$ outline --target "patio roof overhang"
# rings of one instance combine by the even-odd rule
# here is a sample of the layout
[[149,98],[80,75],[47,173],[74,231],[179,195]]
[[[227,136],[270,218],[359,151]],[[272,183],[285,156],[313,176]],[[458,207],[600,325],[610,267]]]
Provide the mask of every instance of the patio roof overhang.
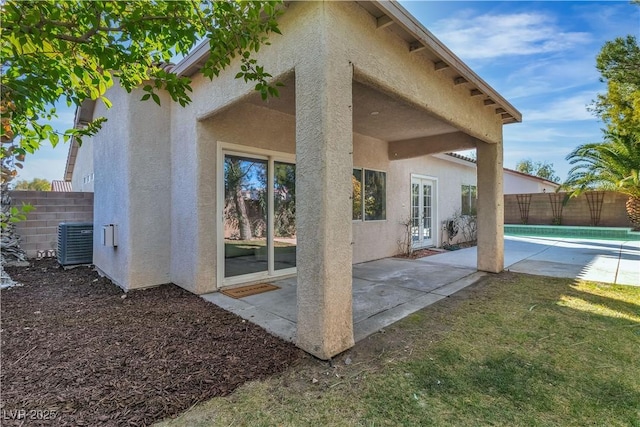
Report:
[[[392,32],[406,41],[407,49],[413,54],[426,56],[431,62],[435,70],[449,77],[453,86],[463,86],[467,88],[470,97],[482,99],[485,107],[493,109],[505,125],[522,121],[522,114],[494,89],[474,72],[397,2],[373,0],[356,2],[376,19],[378,29]],[[192,76],[203,66],[208,57],[209,51],[208,43],[204,42],[175,66],[173,72],[180,75]],[[388,139],[381,135],[377,136],[390,141],[395,139]],[[354,125],[356,121],[356,111],[354,111]],[[354,100],[357,94],[354,88]],[[285,6],[291,2],[285,2]]]

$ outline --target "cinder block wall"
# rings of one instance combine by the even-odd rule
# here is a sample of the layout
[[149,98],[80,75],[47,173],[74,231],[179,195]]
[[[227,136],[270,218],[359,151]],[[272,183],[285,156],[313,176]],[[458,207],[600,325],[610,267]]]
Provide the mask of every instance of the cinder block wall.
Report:
[[32,205],[35,209],[27,215],[27,220],[16,223],[16,231],[21,237],[21,246],[29,258],[36,258],[39,251],[57,250],[57,225],[62,222],[93,222],[93,193],[85,192],[57,192],[35,191],[11,191],[12,205],[18,207],[23,203]]
[[[598,226],[609,227],[633,227],[627,216],[625,204],[629,197],[616,192],[605,192]],[[561,225],[574,226],[591,226],[591,216],[587,194],[578,197],[569,199],[568,203],[563,207]],[[549,193],[536,193],[531,195],[528,221],[528,225],[552,225],[553,219],[553,212]],[[522,223],[516,194],[504,195],[505,203],[505,224],[518,224]],[[564,197],[565,193],[559,193]]]

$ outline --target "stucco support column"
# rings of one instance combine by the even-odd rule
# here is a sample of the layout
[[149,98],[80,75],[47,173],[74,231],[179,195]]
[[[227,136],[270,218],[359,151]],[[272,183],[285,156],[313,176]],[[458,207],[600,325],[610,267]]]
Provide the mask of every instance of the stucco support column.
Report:
[[496,273],[501,272],[504,267],[504,240],[503,171],[503,149],[502,142],[492,144],[478,142],[477,147],[477,183],[478,187],[477,218],[478,222],[477,263],[478,270]]
[[309,54],[296,68],[296,219],[298,243],[297,252],[297,345],[318,358],[328,359],[354,345],[352,310],[352,250],[351,246],[352,208],[351,196],[352,192],[352,66],[339,52],[331,52],[326,32],[313,42],[314,48],[306,50]]

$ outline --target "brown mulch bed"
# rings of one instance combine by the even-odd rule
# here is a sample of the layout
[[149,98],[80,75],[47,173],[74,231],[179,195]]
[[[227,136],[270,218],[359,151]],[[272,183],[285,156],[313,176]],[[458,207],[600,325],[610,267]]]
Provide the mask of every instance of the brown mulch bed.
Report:
[[31,267],[6,268],[11,278],[25,285],[1,291],[1,395],[2,425],[142,426],[175,415],[204,400],[228,394],[247,381],[263,378],[286,369],[304,356],[295,346],[271,335],[262,329],[172,284],[126,293],[87,266],[64,271],[52,260],[34,261]]

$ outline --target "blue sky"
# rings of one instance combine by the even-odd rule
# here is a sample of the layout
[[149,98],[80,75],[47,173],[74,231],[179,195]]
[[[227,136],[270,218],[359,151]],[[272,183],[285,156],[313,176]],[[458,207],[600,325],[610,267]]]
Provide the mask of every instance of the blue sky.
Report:
[[[523,123],[504,126],[504,149],[505,167],[514,168],[519,160],[528,159],[553,163],[556,173],[564,180],[570,167],[564,158],[578,144],[600,141],[602,124],[586,108],[599,92],[604,92],[605,88],[595,67],[595,58],[605,41],[630,34],[640,37],[640,7],[625,1],[536,2],[518,1],[505,2],[489,1],[401,1],[402,5],[479,75],[523,113]],[[46,178],[50,180],[63,178],[68,145],[61,144],[54,149],[45,146],[35,154],[28,157],[18,179]],[[60,117],[53,125],[61,130],[72,126],[74,112],[64,108],[59,108]]]

